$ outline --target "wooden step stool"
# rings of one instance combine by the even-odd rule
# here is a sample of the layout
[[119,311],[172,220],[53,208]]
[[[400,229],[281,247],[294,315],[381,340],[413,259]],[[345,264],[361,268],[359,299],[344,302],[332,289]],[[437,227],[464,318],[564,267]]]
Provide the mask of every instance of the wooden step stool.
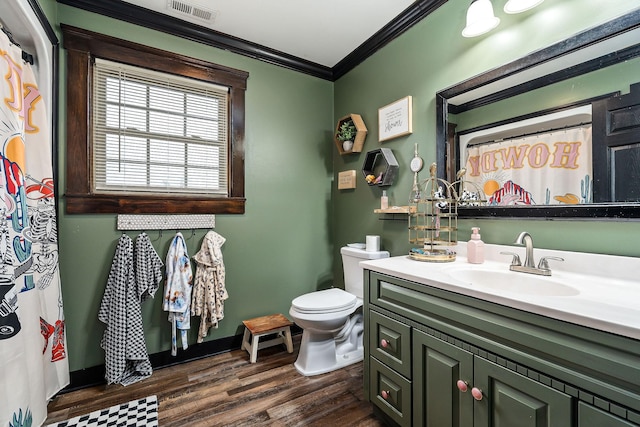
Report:
[[[257,350],[285,343],[288,353],[293,353],[293,347],[290,327],[294,323],[281,314],[275,314],[242,321],[245,327],[241,349],[246,349],[250,356],[250,362],[255,363],[257,359]],[[259,340],[262,336],[277,334],[277,337],[267,341],[259,342]]]

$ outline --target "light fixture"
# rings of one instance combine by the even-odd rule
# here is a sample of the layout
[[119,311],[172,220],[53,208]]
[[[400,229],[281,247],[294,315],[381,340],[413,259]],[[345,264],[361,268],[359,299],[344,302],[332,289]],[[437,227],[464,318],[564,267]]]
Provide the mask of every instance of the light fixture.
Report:
[[491,0],[473,0],[467,11],[466,22],[466,26],[462,32],[463,37],[473,37],[481,35],[493,29],[499,24],[500,20],[494,14]]
[[523,12],[533,8],[540,4],[545,0],[508,0],[504,7],[504,11],[509,14],[514,14]]

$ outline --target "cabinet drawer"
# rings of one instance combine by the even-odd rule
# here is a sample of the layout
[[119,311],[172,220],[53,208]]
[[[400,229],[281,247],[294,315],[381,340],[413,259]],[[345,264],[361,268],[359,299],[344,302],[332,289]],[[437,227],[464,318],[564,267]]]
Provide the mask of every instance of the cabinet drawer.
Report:
[[583,402],[579,402],[578,407],[578,427],[598,427],[602,426],[611,427],[632,427],[637,425],[617,417],[616,416],[589,405]]
[[369,347],[372,355],[394,370],[411,379],[411,328],[405,324],[374,311],[371,311],[369,318],[370,322],[369,331]]
[[411,426],[411,403],[412,399],[411,382],[379,361],[374,358],[370,358],[370,384],[371,396],[370,400],[396,423],[401,426]]

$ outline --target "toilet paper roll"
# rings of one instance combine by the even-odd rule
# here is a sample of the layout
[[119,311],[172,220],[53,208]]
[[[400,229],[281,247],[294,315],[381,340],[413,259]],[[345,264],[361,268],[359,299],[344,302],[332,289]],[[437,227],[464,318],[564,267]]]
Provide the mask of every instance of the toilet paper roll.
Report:
[[366,249],[364,250],[371,252],[376,252],[380,251],[380,236],[376,235],[367,235],[366,238]]

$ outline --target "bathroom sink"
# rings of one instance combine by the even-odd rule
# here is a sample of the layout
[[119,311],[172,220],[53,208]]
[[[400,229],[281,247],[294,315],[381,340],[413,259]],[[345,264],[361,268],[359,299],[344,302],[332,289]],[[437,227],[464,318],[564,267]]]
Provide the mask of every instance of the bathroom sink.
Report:
[[[367,270],[432,288],[468,296],[479,300],[501,305],[634,339],[640,341],[640,319],[638,308],[640,297],[640,257],[628,257],[544,249],[535,249],[535,265],[542,257],[550,259],[551,276],[542,276],[509,270],[512,256],[505,256],[504,252],[517,252],[522,260],[526,251],[506,245],[485,244],[485,259],[483,264],[468,263],[466,245],[458,245],[455,261],[449,262],[418,262],[406,255],[361,263]],[[563,262],[551,257],[564,258]]]
[[539,276],[525,273],[513,272],[505,269],[504,271],[457,266],[447,269],[447,273],[451,278],[469,285],[485,288],[497,291],[501,291],[531,295],[548,296],[574,296],[580,293],[578,290],[553,279],[553,277]]

